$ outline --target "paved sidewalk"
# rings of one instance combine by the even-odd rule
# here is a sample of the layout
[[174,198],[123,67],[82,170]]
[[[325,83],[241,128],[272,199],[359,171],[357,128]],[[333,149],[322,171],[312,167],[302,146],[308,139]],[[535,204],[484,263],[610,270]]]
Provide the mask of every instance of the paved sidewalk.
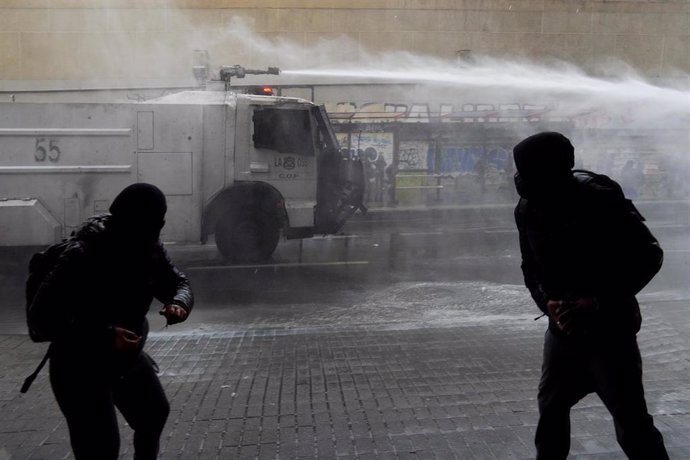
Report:
[[[537,418],[535,397],[544,323],[528,320],[517,324],[497,321],[452,327],[416,328],[370,326],[342,328],[249,329],[202,335],[161,332],[152,334],[147,348],[161,366],[161,378],[173,407],[162,441],[163,459],[331,459],[533,459],[532,439]],[[14,334],[0,336],[0,460],[70,458],[66,428],[54,401],[44,371],[26,396],[18,393],[21,382],[41,357],[43,347]],[[644,359],[648,404],[675,460],[690,458],[690,346],[684,305],[660,302],[644,308],[645,324],[639,339]],[[616,443],[610,417],[597,398],[589,396],[572,411],[573,431],[572,459],[624,459]],[[131,458],[131,429],[122,426],[123,458]]]

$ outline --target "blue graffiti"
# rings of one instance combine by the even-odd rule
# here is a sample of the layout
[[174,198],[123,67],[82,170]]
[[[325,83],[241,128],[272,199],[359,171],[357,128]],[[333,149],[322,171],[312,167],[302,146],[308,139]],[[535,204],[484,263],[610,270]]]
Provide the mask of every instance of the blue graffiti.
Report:
[[487,157],[487,163],[492,166],[498,171],[502,171],[504,172],[512,169],[512,157],[511,150],[504,147],[497,147],[489,150]]
[[[427,157],[427,166],[430,171],[436,171],[442,173],[484,173],[489,166],[498,171],[508,171],[511,167],[512,158],[509,149],[502,147],[493,147],[486,149],[480,146],[473,146],[471,147],[442,147],[438,155],[433,148],[430,148]],[[438,165],[435,164],[438,158]]]

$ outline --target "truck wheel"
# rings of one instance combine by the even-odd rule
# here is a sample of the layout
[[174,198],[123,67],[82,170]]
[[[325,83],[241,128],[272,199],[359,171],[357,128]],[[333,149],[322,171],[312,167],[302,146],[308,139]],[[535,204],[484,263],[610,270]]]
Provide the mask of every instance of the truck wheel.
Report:
[[278,244],[280,233],[280,229],[276,219],[263,213],[254,211],[241,213],[228,212],[218,220],[215,231],[216,244],[223,257],[234,262],[261,262],[267,260],[271,256]]

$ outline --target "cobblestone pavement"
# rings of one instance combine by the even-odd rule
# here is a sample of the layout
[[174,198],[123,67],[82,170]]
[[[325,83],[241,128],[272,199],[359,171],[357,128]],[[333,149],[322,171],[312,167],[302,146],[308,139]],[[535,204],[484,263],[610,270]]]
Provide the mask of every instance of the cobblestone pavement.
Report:
[[[167,331],[152,333],[147,349],[161,366],[161,378],[173,408],[162,439],[162,459],[331,459],[522,459],[534,457],[532,439],[537,418],[535,396],[538,379],[544,323],[530,320],[508,321],[498,317],[463,324],[459,321],[449,326],[385,324],[270,328],[248,327],[222,332]],[[54,459],[70,457],[66,428],[54,401],[44,371],[26,396],[18,393],[21,382],[39,360],[44,348],[18,335],[0,335],[0,411],[0,459]],[[644,327],[639,339],[644,361],[648,404],[675,460],[690,458],[690,343],[687,337],[688,323],[684,302],[660,301],[646,302]],[[572,459],[624,459],[615,439],[611,418],[596,397],[587,397],[573,411]],[[131,430],[122,425],[122,458],[131,458]]]

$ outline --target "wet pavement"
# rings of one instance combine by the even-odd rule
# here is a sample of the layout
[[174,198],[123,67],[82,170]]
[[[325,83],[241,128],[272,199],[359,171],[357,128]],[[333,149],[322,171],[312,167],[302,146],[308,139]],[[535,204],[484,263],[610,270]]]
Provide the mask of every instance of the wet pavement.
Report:
[[[270,264],[226,267],[209,248],[172,247],[170,252],[191,278],[200,300],[189,322],[166,329],[156,313],[151,314],[152,331],[147,348],[160,365],[162,381],[173,407],[162,440],[162,459],[306,458],[381,459],[525,459],[534,457],[532,440],[537,419],[536,396],[545,320],[533,321],[538,313],[521,283],[514,234],[509,226],[484,221],[480,226],[443,220],[432,225],[422,217],[403,226],[369,231],[367,222],[358,223],[348,235],[282,243]],[[640,295],[645,323],[638,339],[643,356],[648,405],[674,459],[690,459],[690,321],[687,309],[690,292],[686,285],[689,255],[685,242],[687,232],[659,227],[668,256],[662,274]],[[46,346],[32,343],[24,336],[20,285],[5,275],[0,316],[0,460],[70,458],[66,427],[55,403],[44,371],[26,396],[18,393],[22,381],[39,361]],[[590,396],[573,408],[573,441],[570,458],[595,459],[625,458],[616,443],[611,418],[598,399]],[[131,458],[131,430],[122,423],[122,458]]]

